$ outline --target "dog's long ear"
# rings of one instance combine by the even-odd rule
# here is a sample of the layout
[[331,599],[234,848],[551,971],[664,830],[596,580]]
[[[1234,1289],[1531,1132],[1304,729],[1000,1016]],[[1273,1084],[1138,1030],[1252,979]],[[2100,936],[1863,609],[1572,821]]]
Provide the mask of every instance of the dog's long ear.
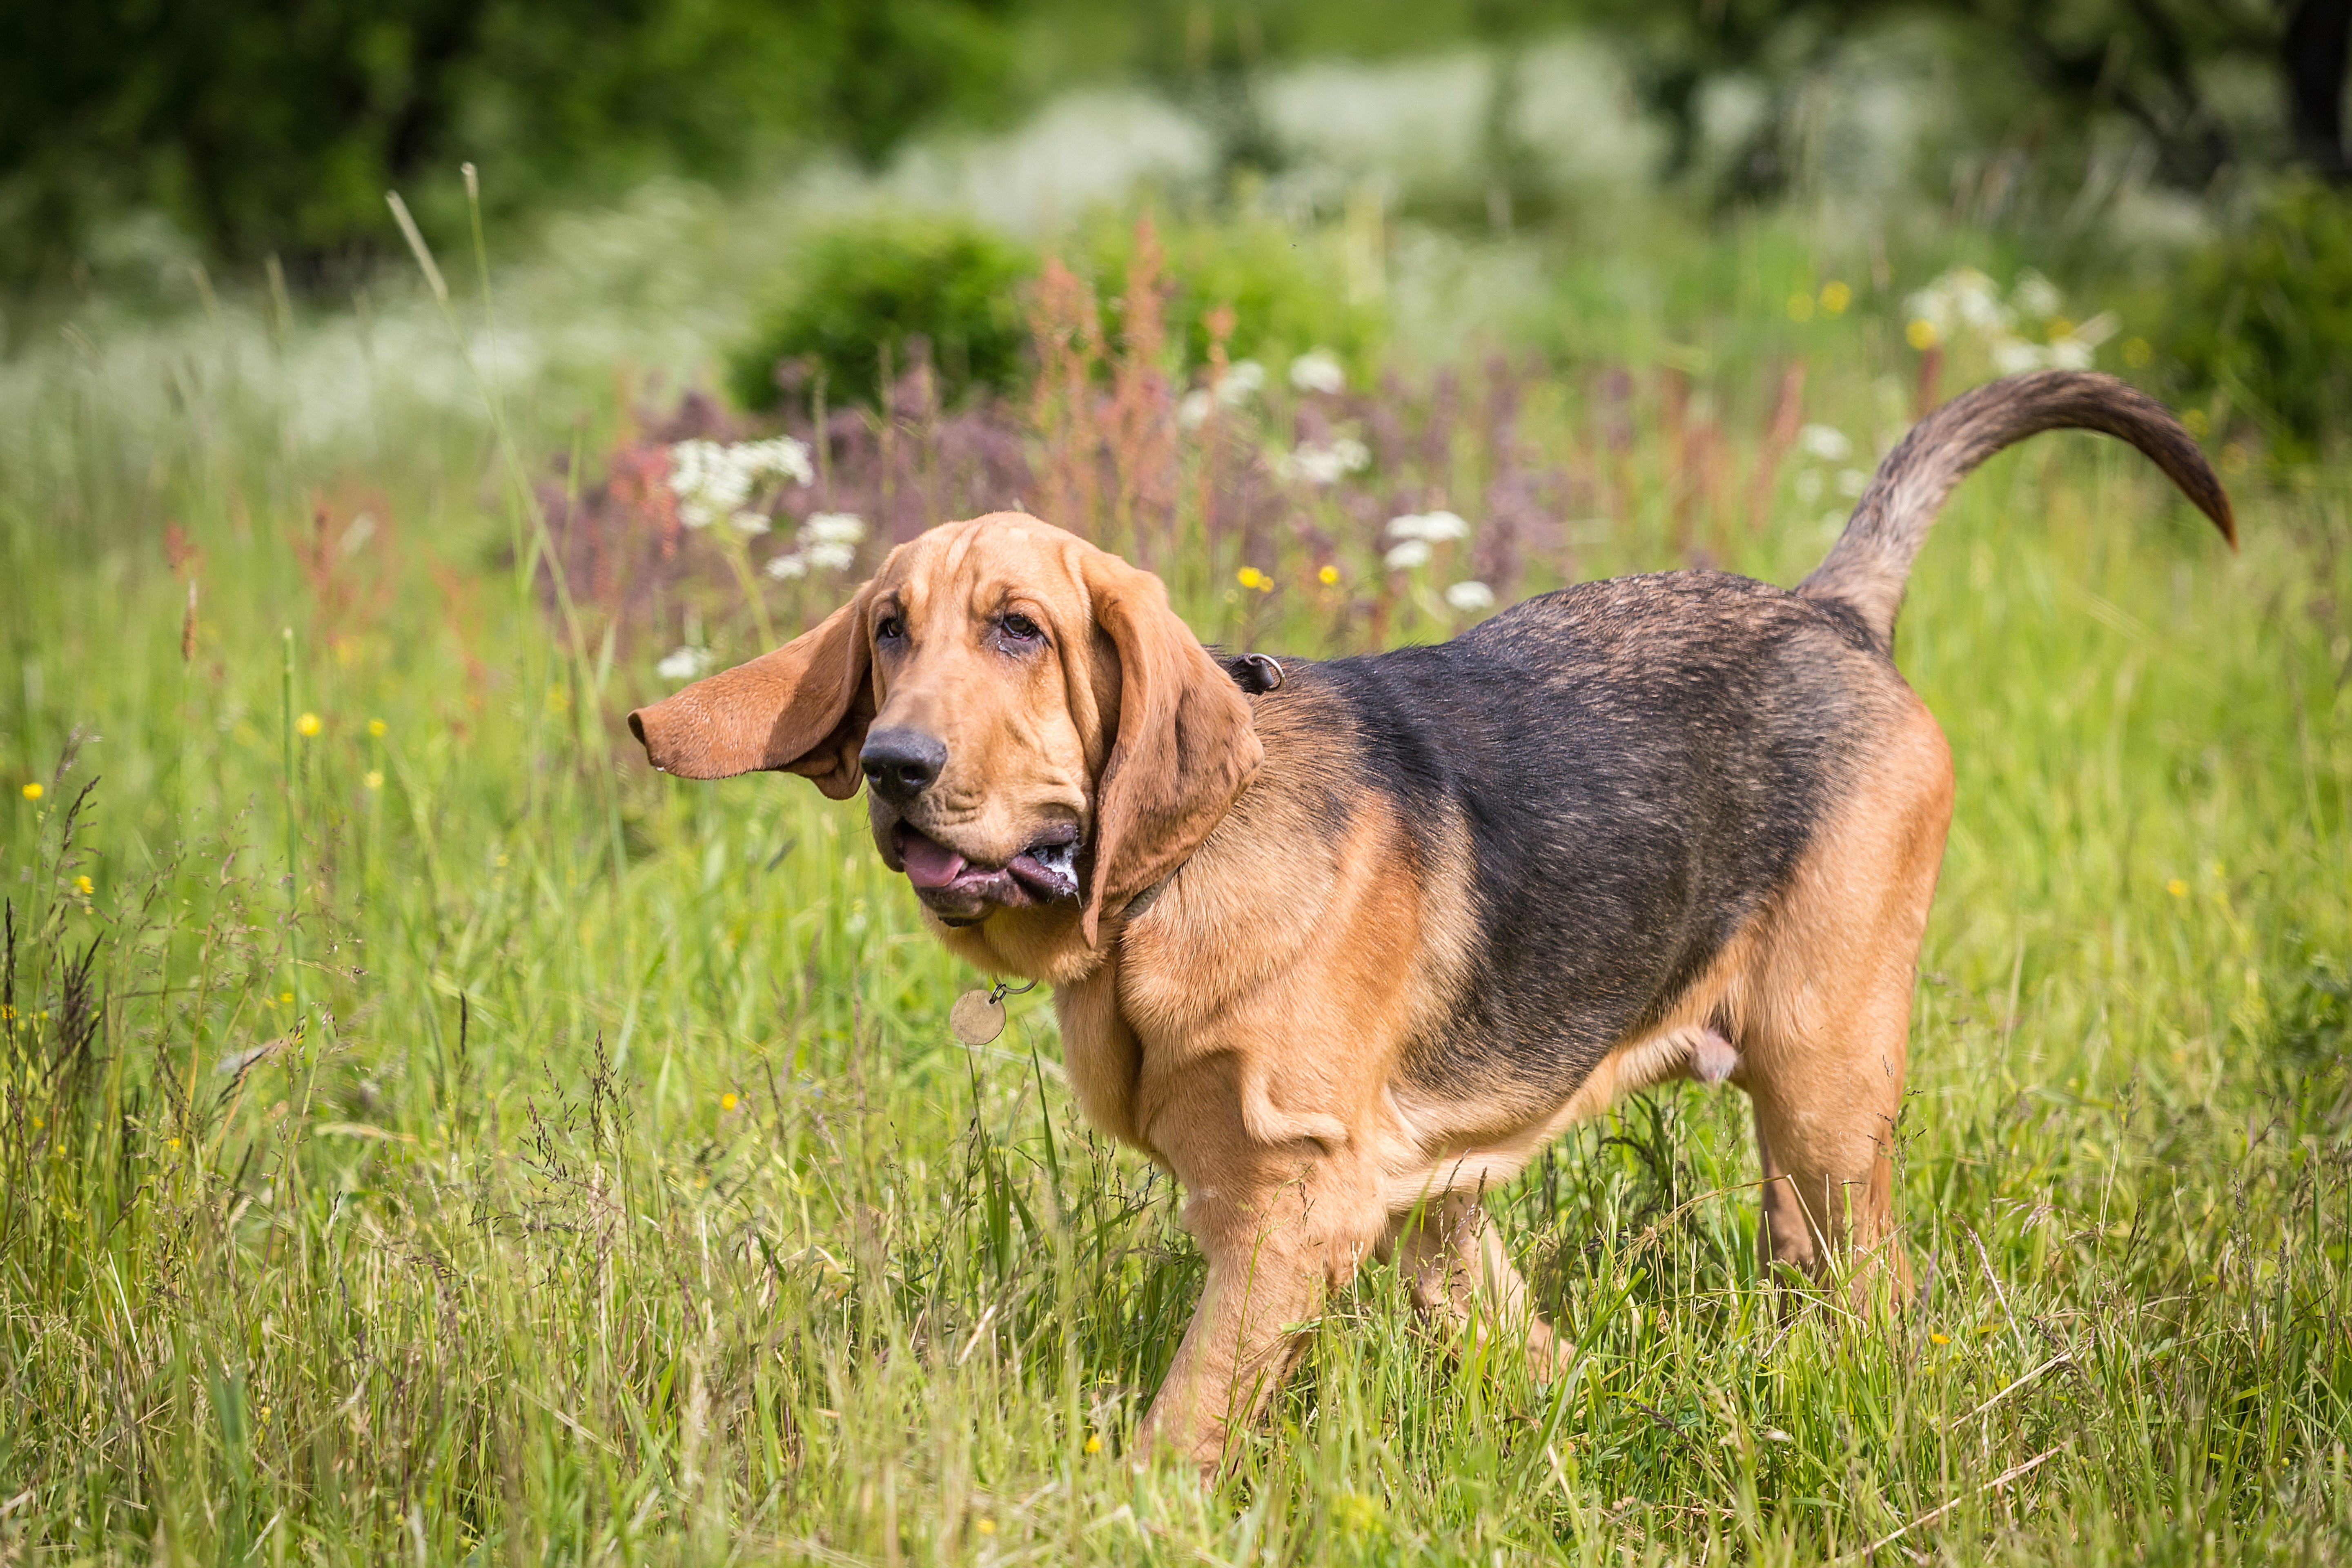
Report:
[[1208,837],[1264,757],[1246,699],[1172,610],[1160,579],[1105,552],[1087,555],[1084,573],[1095,623],[1115,646],[1120,663],[1118,727],[1096,791],[1093,865],[1081,921],[1085,939],[1093,946],[1104,910],[1114,910],[1173,871]]
[[832,799],[855,795],[861,781],[859,752],[875,709],[866,612],[871,584],[818,626],[781,648],[688,686],[664,700],[631,712],[627,721],[655,767],[680,777],[712,780],[760,770],[787,771],[809,777]]

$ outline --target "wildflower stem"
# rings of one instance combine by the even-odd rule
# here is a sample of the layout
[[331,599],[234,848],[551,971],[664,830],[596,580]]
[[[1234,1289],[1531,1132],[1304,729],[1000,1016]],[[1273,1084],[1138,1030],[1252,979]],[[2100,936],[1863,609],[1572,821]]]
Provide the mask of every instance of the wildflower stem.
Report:
[[287,930],[290,987],[296,994],[298,1013],[302,1004],[303,978],[300,972],[299,918],[300,871],[295,748],[295,642],[291,626],[282,627],[281,738],[285,805],[285,825],[288,879],[289,921]]

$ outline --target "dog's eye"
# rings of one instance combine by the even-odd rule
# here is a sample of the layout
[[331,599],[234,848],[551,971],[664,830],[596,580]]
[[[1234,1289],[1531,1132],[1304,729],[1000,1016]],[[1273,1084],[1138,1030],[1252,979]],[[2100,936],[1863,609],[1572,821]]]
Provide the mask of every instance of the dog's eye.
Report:
[[885,617],[877,623],[875,633],[878,641],[898,641],[905,636],[904,619],[898,615],[894,614]]
[[999,621],[1000,628],[1007,640],[1018,644],[1034,643],[1043,638],[1042,629],[1030,617],[1016,613],[1004,615]]

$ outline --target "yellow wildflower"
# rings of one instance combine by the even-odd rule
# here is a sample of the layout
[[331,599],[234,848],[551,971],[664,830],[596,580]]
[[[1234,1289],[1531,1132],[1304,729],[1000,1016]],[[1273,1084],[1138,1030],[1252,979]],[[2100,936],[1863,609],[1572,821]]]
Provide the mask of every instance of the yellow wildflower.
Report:
[[21,794],[26,801],[38,801],[45,793],[43,785],[36,781],[23,784]]
[[1832,317],[1843,314],[1852,302],[1853,293],[1851,287],[1843,281],[1833,279],[1823,286],[1820,293],[1820,303],[1824,313]]
[[295,728],[299,734],[307,738],[315,736],[320,731],[321,722],[316,713],[305,711],[297,719]]
[[1236,580],[1243,588],[1256,588],[1261,575],[1257,569],[1252,566],[1244,566],[1236,573]]
[[2166,885],[2166,890],[2176,899],[2185,898],[2189,890],[2184,879],[2175,878],[2168,880]]
[[279,997],[280,1004],[291,1005],[295,999],[294,994],[291,990],[281,991]]
[[383,720],[377,718],[369,720],[367,727],[368,732],[372,737],[383,737],[387,731],[387,725]]
[[1326,586],[1335,585],[1339,582],[1340,574],[1335,565],[1326,564],[1318,572],[1318,580]]
[[1949,1336],[1937,1331],[1929,1336],[1932,1343],[1938,1345],[1948,1345],[1952,1342]]
[[994,1520],[984,1517],[977,1521],[975,1527],[978,1532],[984,1536],[993,1535],[997,1528]]
[[84,897],[89,897],[95,891],[92,880],[87,874],[77,876],[75,879],[76,889]]
[[1101,1450],[1102,1445],[1100,1436],[1090,1433],[1084,1447],[1085,1452],[1090,1455],[1097,1453]]
[[720,1107],[723,1111],[732,1111],[737,1106],[739,1102],[736,1095],[730,1092],[722,1095],[720,1099]]
[[364,776],[364,786],[371,791],[380,790],[383,786],[385,778],[382,770],[370,770]]
[[1938,341],[1938,334],[1933,323],[1923,318],[1914,318],[1906,327],[1906,341],[1914,349],[1922,353],[1936,346]]

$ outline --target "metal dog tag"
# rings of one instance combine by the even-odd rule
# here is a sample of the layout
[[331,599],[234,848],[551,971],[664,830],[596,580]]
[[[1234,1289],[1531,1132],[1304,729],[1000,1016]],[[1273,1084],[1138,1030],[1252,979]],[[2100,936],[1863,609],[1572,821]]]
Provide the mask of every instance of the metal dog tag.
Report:
[[1008,994],[1019,994],[1034,990],[1038,983],[1034,980],[1017,987],[1003,981],[984,991],[976,989],[961,995],[950,1010],[950,1027],[960,1041],[971,1048],[989,1045],[1002,1034],[1007,1019],[1003,1001]]
[[987,990],[975,989],[962,994],[952,1006],[950,1014],[951,1029],[959,1040],[968,1047],[975,1047],[990,1044],[999,1037],[1004,1028],[1006,1013],[999,994]]

